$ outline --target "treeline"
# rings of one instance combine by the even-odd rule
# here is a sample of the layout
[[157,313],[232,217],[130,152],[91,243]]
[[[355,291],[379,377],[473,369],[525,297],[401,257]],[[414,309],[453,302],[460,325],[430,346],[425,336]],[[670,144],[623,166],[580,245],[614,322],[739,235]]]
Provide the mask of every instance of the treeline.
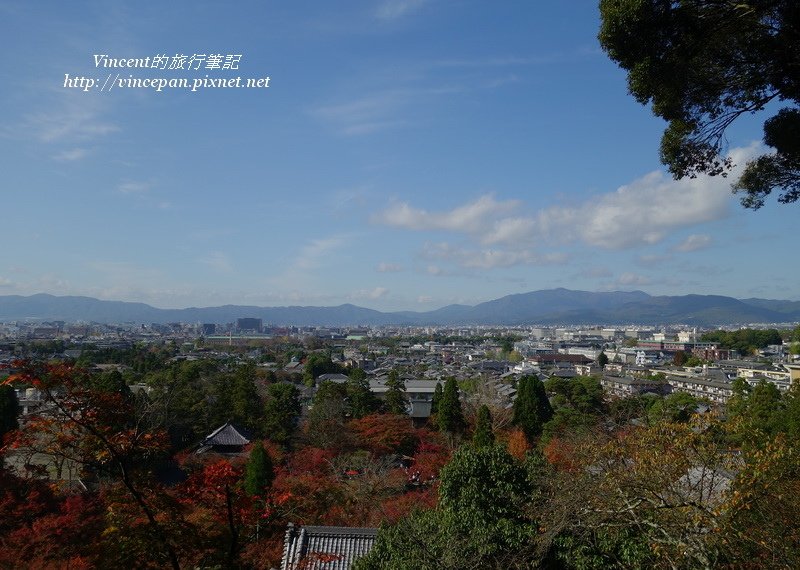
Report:
[[741,329],[734,331],[719,330],[705,333],[700,337],[703,342],[713,342],[718,343],[723,348],[736,351],[742,355],[748,355],[753,354],[756,350],[764,348],[770,345],[780,345],[783,341],[781,333],[775,329]]

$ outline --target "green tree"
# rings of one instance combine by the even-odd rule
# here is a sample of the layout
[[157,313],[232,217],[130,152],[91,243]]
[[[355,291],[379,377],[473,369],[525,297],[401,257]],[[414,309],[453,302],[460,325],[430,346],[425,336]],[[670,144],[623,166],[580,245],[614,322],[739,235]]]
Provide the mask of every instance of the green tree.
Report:
[[277,383],[269,386],[264,415],[264,433],[270,440],[283,445],[287,445],[296,426],[301,410],[298,388],[290,383]]
[[551,419],[544,424],[543,429],[544,440],[548,440],[553,436],[568,433],[575,434],[588,432],[590,428],[596,425],[605,411],[602,386],[596,377],[578,376],[571,380],[567,380],[555,377],[548,379],[544,384],[547,393],[552,395],[554,411]]
[[91,382],[93,388],[100,390],[110,392],[117,392],[127,397],[130,395],[130,390],[124,380],[122,375],[119,370],[113,370],[99,374],[92,377]]
[[535,488],[523,465],[519,463],[501,446],[478,448],[463,446],[456,451],[450,463],[442,470],[438,504],[436,510],[413,513],[393,527],[384,527],[380,530],[374,547],[366,556],[358,560],[354,566],[355,570],[403,570],[411,568],[422,570],[454,570],[466,568],[526,568],[535,566],[528,555],[538,527],[531,515],[535,510],[531,509]]
[[255,383],[256,375],[256,366],[251,364],[237,368],[227,388],[229,392],[229,420],[246,427],[251,430],[257,431],[261,424],[264,412],[264,407]]
[[443,388],[441,382],[437,382],[432,399],[431,404],[431,415],[434,415],[438,413],[439,404],[442,398],[443,392]]
[[553,411],[542,383],[537,376],[524,375],[518,381],[516,398],[513,405],[513,414],[512,423],[523,431],[530,442],[534,441],[542,432],[543,425],[553,417]]
[[349,378],[346,386],[347,396],[350,407],[350,413],[353,418],[362,418],[375,412],[378,408],[378,402],[375,394],[371,391],[366,374],[361,368],[356,368],[350,371]]
[[729,417],[733,420],[741,440],[756,445],[760,445],[766,436],[773,436],[790,430],[791,420],[791,413],[796,392],[790,392],[785,399],[780,392],[775,384],[764,380],[759,381],[755,386],[751,386],[743,378],[737,378],[732,385],[733,393],[726,406]]
[[316,378],[323,374],[334,373],[343,373],[344,369],[341,365],[334,363],[328,355],[316,353],[307,357],[304,369],[304,382],[308,385],[313,385]]
[[273,464],[261,441],[257,441],[253,444],[250,456],[245,466],[244,487],[246,493],[251,496],[262,495],[271,485],[275,476]]
[[506,336],[508,337],[503,337],[499,339],[502,352],[505,354],[510,354],[514,349],[514,343],[516,339],[512,336]]
[[400,377],[396,370],[390,370],[386,384],[388,389],[385,395],[384,406],[386,412],[399,415],[408,413],[406,407],[407,401],[405,394],[405,383]]
[[441,400],[438,405],[437,420],[438,426],[440,431],[452,434],[461,434],[464,430],[465,426],[465,422],[459,396],[458,385],[454,377],[449,377],[445,383]]
[[348,406],[346,401],[347,395],[347,388],[345,384],[328,381],[323,381],[317,391],[308,414],[305,429],[306,438],[313,446],[325,449],[340,448],[347,442],[347,431],[345,427],[345,422]]
[[609,360],[608,356],[604,353],[606,352],[601,351],[597,359],[597,364],[602,370],[608,364]]
[[778,202],[789,203],[800,198],[800,87],[800,36],[796,0],[762,0],[751,2],[724,0],[661,1],[657,0],[600,0],[601,23],[599,41],[609,57],[627,71],[629,91],[642,104],[652,103],[653,112],[669,122],[661,141],[661,158],[676,178],[704,173],[712,175],[723,174],[733,166],[730,159],[720,157],[725,149],[727,128],[739,117],[763,110],[770,103],[780,101],[790,104],[764,122],[764,143],[775,151],[764,154],[747,164],[734,189],[743,193],[742,205],[757,210],[774,189],[782,189]]
[[655,423],[660,421],[686,423],[690,420],[693,414],[695,413],[700,400],[690,394],[683,392],[675,392],[656,402],[649,410],[649,415],[650,421]]
[[179,450],[195,444],[212,430],[229,419],[230,395],[223,381],[225,375],[220,372],[217,364],[211,361],[188,361],[173,364],[147,374],[145,380],[152,388],[149,398],[153,402],[151,422],[155,425],[164,425],[168,431],[173,448]]
[[473,445],[480,448],[490,446],[494,443],[495,439],[492,427],[492,418],[488,406],[482,405],[478,411],[476,425],[472,440]]

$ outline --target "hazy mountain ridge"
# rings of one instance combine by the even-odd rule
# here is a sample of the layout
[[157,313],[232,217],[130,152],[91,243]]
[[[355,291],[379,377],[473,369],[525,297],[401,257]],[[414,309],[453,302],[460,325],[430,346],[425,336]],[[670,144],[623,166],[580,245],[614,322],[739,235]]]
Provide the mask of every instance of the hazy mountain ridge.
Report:
[[594,323],[601,324],[659,324],[682,323],[701,326],[800,321],[800,302],[758,299],[743,300],[715,295],[651,296],[641,291],[587,292],[560,288],[510,295],[475,305],[449,305],[432,311],[422,312],[409,311],[383,312],[350,304],[331,307],[301,306],[267,307],[232,305],[205,308],[159,309],[143,303],[100,300],[88,297],[40,294],[29,296],[0,296],[0,321],[32,319],[74,321],[158,323],[177,322],[199,322],[228,323],[242,317],[260,317],[265,324],[309,326],[384,325],[506,325],[539,324],[545,325]]

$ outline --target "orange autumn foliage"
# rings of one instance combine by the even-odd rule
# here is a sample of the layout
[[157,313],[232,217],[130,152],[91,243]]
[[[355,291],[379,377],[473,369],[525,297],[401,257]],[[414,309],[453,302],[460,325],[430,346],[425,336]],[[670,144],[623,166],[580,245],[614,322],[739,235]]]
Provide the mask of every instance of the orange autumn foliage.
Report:
[[517,428],[511,431],[508,436],[507,445],[508,452],[517,459],[522,460],[531,447],[523,431]]

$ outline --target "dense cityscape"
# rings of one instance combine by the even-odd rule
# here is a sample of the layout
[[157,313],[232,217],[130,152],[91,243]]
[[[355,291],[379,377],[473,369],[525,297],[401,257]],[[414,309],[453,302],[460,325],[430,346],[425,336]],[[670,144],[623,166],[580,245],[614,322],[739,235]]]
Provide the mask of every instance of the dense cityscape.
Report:
[[448,567],[461,567],[464,551],[482,567],[533,567],[664,566],[677,559],[695,565],[736,564],[744,557],[789,566],[796,560],[783,526],[795,506],[787,492],[798,480],[793,440],[800,421],[800,327],[699,330],[685,327],[278,327],[244,316],[228,324],[111,324],[20,321],[1,325],[0,357],[5,368],[0,415],[3,432],[3,565],[25,556],[36,566],[159,566],[293,568],[301,562],[334,568],[427,568],[448,557],[456,543],[459,554]]

